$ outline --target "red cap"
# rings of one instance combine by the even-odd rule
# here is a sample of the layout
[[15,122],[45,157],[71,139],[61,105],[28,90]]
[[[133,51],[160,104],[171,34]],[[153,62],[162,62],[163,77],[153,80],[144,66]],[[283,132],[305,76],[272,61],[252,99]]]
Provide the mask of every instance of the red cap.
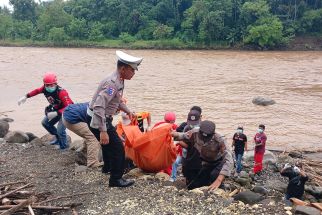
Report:
[[164,120],[167,122],[173,121],[173,123],[176,119],[176,116],[174,112],[167,112],[164,116]]
[[43,78],[44,85],[45,84],[52,84],[57,83],[57,78],[55,74],[51,72],[49,72],[45,74]]

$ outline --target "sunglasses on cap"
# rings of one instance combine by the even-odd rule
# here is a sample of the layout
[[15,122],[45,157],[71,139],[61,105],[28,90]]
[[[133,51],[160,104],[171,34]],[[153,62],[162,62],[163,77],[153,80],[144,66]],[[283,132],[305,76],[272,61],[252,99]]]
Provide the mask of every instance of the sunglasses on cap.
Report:
[[201,131],[199,131],[199,133],[202,137],[207,139],[212,137],[214,135],[212,134],[208,134]]

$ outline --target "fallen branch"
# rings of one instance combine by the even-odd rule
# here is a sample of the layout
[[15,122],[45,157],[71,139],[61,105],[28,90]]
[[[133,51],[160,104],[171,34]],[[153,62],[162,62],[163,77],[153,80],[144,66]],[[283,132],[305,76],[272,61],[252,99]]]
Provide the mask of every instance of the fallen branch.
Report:
[[14,190],[2,195],[0,195],[0,199],[1,199],[15,193],[18,191],[31,185],[31,183],[27,183],[29,184],[20,187]]
[[24,181],[18,181],[16,182],[10,182],[2,184],[0,184],[0,188],[3,187],[11,185],[13,185],[21,183],[27,183]]
[[10,215],[21,209],[25,207],[29,207],[27,206],[37,201],[37,198],[34,196],[31,197],[27,200],[19,204],[12,207],[8,210],[0,214],[3,215]]
[[31,206],[29,204],[28,206],[28,210],[30,214],[31,215],[35,215],[35,214]]
[[236,189],[230,193],[229,196],[230,197],[231,197],[238,193],[238,191],[240,190]]
[[[45,206],[35,205],[31,205],[32,208],[35,209],[51,210],[69,210],[70,208],[71,207],[66,207],[50,206]],[[6,209],[10,209],[17,206],[18,205],[6,205],[4,206],[0,206],[0,210]],[[22,208],[28,208],[28,205],[26,205]],[[2,214],[0,214],[0,215],[4,215]]]
[[36,204],[38,205],[46,203],[52,201],[64,198],[70,198],[76,196],[89,194],[93,194],[93,192],[82,192],[84,193],[73,194],[64,196],[60,196],[53,198],[42,201]]

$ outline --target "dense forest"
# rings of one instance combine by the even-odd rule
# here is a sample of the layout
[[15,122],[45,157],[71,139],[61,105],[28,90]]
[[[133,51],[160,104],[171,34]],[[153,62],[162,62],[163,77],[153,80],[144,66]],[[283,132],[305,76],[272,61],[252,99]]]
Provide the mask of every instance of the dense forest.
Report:
[[0,38],[3,42],[7,40],[14,41],[26,40],[59,44],[66,44],[71,41],[88,42],[120,41],[125,44],[141,41],[157,41],[174,45],[187,44],[192,46],[210,46],[214,44],[225,44],[229,46],[242,46],[247,45],[264,48],[271,48],[284,46],[296,36],[307,35],[322,36],[322,0],[69,0],[65,1],[59,0],[37,3],[33,0],[10,0],[13,10],[6,8],[0,8]]

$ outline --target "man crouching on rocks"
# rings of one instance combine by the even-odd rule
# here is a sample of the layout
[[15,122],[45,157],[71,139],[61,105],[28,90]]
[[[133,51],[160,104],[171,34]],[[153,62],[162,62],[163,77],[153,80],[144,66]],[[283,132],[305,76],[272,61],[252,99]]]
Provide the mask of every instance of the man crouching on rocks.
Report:
[[209,190],[213,190],[218,188],[222,183],[225,177],[229,177],[233,168],[233,161],[232,154],[223,138],[219,134],[215,132],[215,125],[212,121],[205,120],[200,123],[200,130],[196,130],[192,133],[184,133],[172,132],[172,136],[178,141],[182,140],[184,143],[182,146],[186,148],[191,148],[196,151],[195,155],[199,157],[198,159],[193,159],[194,162],[198,162],[199,164],[195,165],[200,167],[198,171],[191,174],[186,174],[186,182],[188,189],[193,189],[199,187],[205,186],[209,186]]

